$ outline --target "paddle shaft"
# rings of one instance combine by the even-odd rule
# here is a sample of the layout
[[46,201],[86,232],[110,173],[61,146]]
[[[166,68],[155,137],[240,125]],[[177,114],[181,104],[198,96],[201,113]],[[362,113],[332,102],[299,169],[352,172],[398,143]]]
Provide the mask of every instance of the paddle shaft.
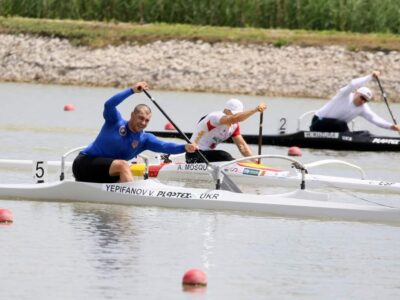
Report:
[[[238,186],[232,181],[226,173],[223,170],[219,172],[223,175],[224,180],[221,180],[220,176],[216,180],[216,189],[218,190],[221,188],[234,192],[238,193],[242,193],[242,192]],[[146,95],[161,112],[175,128],[184,138],[188,143],[191,143],[189,139],[184,132],[182,132],[165,112],[158,104],[152,96],[144,89],[143,90],[143,91]],[[215,170],[215,167],[213,167],[201,151],[197,150],[197,152],[206,164],[214,170]]]
[[375,77],[376,79],[382,94],[384,100],[391,116],[393,121],[396,126],[397,124],[396,120],[390,108],[386,95],[385,91],[384,91],[380,81],[378,77]]
[[[258,148],[258,155],[261,155],[262,153],[262,139],[263,123],[263,112],[261,112],[260,115],[259,127],[259,131]],[[258,161],[259,165],[261,162],[261,158],[259,158]]]
[[[178,132],[186,141],[186,142],[191,143],[191,142],[184,132],[183,133],[180,129],[171,119],[166,113],[158,104],[152,96],[144,89],[143,90],[143,91],[146,95],[161,112],[174,127]],[[205,157],[201,151],[198,151],[198,153],[207,165],[209,165],[209,162],[206,157]]]

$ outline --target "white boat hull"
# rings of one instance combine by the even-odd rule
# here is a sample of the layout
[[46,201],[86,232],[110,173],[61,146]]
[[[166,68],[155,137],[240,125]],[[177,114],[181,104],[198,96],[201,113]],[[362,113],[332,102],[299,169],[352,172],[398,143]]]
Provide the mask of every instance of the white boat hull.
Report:
[[328,201],[325,194],[301,191],[277,195],[262,195],[233,193],[228,191],[178,187],[164,185],[154,180],[142,180],[124,184],[102,184],[67,181],[37,184],[0,184],[0,199],[13,199],[51,201],[62,201],[85,202],[147,206],[155,206],[175,208],[225,210],[264,213],[274,216],[302,218],[328,219],[335,220],[400,223],[400,209],[373,205],[361,205]]
[[[343,177],[308,174],[305,174],[306,189],[320,189],[331,188],[351,190],[372,193],[400,193],[400,183],[385,181],[362,179]],[[257,168],[232,166],[224,169],[225,171],[235,183],[240,185],[265,186],[269,186],[292,187],[296,188],[300,187],[301,179],[301,174],[291,174],[286,171],[269,171],[263,172]],[[157,178],[161,180],[174,180],[178,181],[185,180],[200,180],[204,181],[212,179],[210,173],[206,171],[206,164],[166,164],[159,169]]]
[[[276,170],[268,168],[246,166],[238,164],[224,168],[224,170],[235,183],[241,185],[261,186],[288,187],[298,188],[300,186],[301,174],[292,174],[288,171]],[[319,175],[315,174],[306,174],[305,177],[307,189],[319,189],[332,188],[374,193],[394,193],[400,194],[400,183],[387,181],[363,179],[344,177]],[[155,165],[150,166],[150,176],[156,177],[161,180],[171,180],[182,181],[190,179],[204,181],[212,179],[210,174],[207,170],[207,165],[202,163],[198,164],[172,163],[171,164]],[[10,160],[0,159],[0,167],[15,170],[32,170],[33,161],[29,160]],[[49,171],[60,173],[61,165],[61,161],[48,161],[47,164]],[[66,162],[64,166],[70,170],[72,163],[70,162]],[[152,173],[151,171],[155,166],[157,171]],[[144,167],[140,170],[143,174]]]

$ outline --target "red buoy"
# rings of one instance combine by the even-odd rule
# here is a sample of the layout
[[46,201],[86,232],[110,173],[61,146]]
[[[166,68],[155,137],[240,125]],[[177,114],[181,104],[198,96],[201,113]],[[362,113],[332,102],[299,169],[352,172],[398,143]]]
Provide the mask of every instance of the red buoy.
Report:
[[166,123],[164,129],[167,130],[175,130],[175,127],[171,124],[173,123],[168,122],[170,123]]
[[183,277],[182,282],[183,285],[196,286],[206,286],[207,284],[207,279],[206,274],[202,271],[198,269],[191,269],[187,271],[186,272]]
[[5,209],[1,209],[0,207],[0,223],[9,223],[13,222],[13,214],[11,210]]
[[75,109],[74,105],[72,104],[66,104],[64,107],[64,111],[74,111]]
[[288,156],[302,156],[302,152],[300,148],[296,146],[292,146],[294,147],[290,147],[288,150]]

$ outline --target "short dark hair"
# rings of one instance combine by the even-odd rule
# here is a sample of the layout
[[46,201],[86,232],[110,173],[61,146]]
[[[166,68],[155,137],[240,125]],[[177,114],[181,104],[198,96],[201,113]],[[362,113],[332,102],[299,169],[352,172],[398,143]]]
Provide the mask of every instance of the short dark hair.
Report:
[[152,112],[149,106],[145,104],[138,104],[134,109],[133,113],[138,113],[140,111],[144,109],[147,110],[148,113],[152,113]]

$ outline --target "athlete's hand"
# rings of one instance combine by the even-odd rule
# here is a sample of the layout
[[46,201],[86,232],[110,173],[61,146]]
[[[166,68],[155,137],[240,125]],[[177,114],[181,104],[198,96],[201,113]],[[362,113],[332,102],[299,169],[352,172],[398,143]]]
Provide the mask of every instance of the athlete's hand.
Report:
[[378,78],[380,76],[380,72],[378,71],[373,71],[372,75],[374,79],[375,77],[375,79]]
[[256,108],[256,111],[262,113],[260,112],[264,112],[264,111],[267,107],[265,103],[261,102]]
[[396,124],[395,126],[395,124],[391,126],[391,129],[395,131],[400,131],[400,124]]
[[196,152],[194,151],[198,150],[198,148],[197,144],[193,143],[189,144],[186,144],[185,147],[186,152],[191,153]]
[[148,86],[146,82],[142,81],[143,82],[139,82],[135,84],[134,84],[132,88],[135,93],[139,93],[143,91],[143,89],[148,89]]

